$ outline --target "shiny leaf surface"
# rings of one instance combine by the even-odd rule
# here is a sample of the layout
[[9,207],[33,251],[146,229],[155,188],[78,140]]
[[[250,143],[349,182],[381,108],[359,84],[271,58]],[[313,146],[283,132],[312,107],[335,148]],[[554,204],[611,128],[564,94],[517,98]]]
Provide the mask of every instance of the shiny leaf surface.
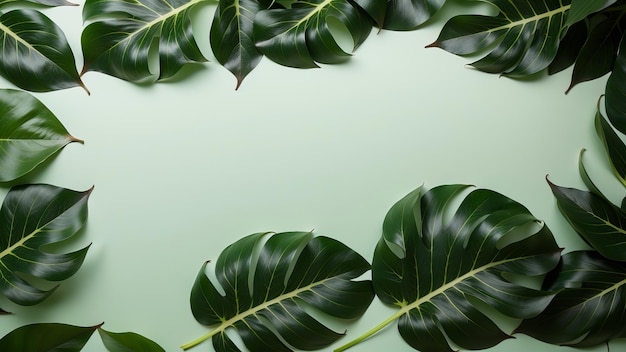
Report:
[[[23,0],[30,3],[43,5],[46,6],[75,6],[76,4],[66,0]],[[22,0],[0,0],[0,6],[3,6],[9,4],[20,2]]]
[[[570,67],[575,63],[579,53],[585,43],[587,36],[587,24],[584,22],[578,22],[567,28],[567,31],[564,37],[561,41],[556,55],[555,57],[548,67],[548,74],[552,75],[562,71]],[[573,82],[570,87],[574,85]]]
[[571,9],[568,15],[566,25],[568,26],[580,21],[584,19],[591,14],[601,10],[617,2],[617,0],[571,0]]
[[40,302],[49,296],[55,288],[48,290],[38,288],[16,273],[26,274],[36,278],[55,282],[67,279],[81,267],[89,246],[70,253],[62,254],[47,252],[42,248],[47,245],[60,242],[73,236],[85,223],[87,216],[87,201],[91,191],[79,192],[53,186],[41,185],[22,185],[11,188],[5,198],[0,211],[0,288],[0,292],[15,303],[23,305],[32,305]]
[[107,331],[98,327],[98,331],[104,345],[108,351],[113,352],[165,352],[165,350],[153,341],[141,335],[132,332],[116,333]]
[[478,189],[468,193],[452,214],[452,203],[468,187],[463,185],[445,185],[425,192],[420,188],[408,194],[390,209],[383,223],[383,234],[375,250],[372,266],[373,283],[376,294],[381,301],[398,309],[397,313],[361,337],[335,351],[343,351],[357,344],[392,322],[397,321],[400,335],[412,347],[421,351],[451,351],[450,342],[464,349],[482,349],[493,346],[510,336],[501,330],[474,302],[480,301],[503,314],[515,318],[528,318],[538,315],[548,304],[555,293],[532,289],[506,279],[507,274],[531,277],[544,275],[556,266],[560,257],[560,250],[548,228],[539,223],[521,204],[490,190]]
[[443,6],[446,0],[390,0],[388,2],[384,24],[384,28],[392,30],[410,30],[414,29],[428,20]]
[[64,89],[84,85],[78,74],[73,53],[62,30],[52,21],[40,12],[30,9],[19,9],[0,14],[0,34],[2,38],[2,53],[0,57],[0,75],[21,89],[37,92],[43,92]]
[[122,0],[118,1],[102,0],[86,0],[82,17],[87,21],[93,21],[83,31],[81,38],[84,60],[83,73],[90,71],[97,71],[129,81],[140,81],[152,77],[149,67],[149,57],[154,38],[158,40],[156,47],[159,64],[158,80],[172,77],[186,64],[206,61],[198,47],[193,35],[190,14],[193,8],[205,0]]
[[612,72],[607,81],[605,92],[605,106],[608,119],[615,128],[622,133],[626,133],[626,99],[623,97],[626,97],[626,36],[623,36],[620,43],[619,50]]
[[604,343],[614,338],[622,337],[626,332],[626,317],[624,313],[626,309],[626,267],[624,263],[608,260],[594,251],[578,251],[565,254],[554,279],[547,288],[553,290],[561,290],[544,312],[534,318],[524,321],[516,331],[548,343],[581,347],[593,346]]
[[485,0],[500,11],[497,16],[473,15],[462,15],[451,18],[444,26],[437,40],[428,47],[439,47],[449,52],[459,55],[475,54],[487,50],[489,54],[469,65],[485,72],[503,74],[511,76],[523,76],[538,72],[546,68],[556,56],[558,45],[570,5],[568,0],[522,0],[518,1],[498,0]]
[[612,168],[616,177],[620,180],[622,184],[626,186],[626,146],[622,140],[614,130],[607,120],[603,117],[599,110],[595,118],[595,125],[596,131],[603,143]]
[[338,241],[322,236],[313,237],[312,233],[300,232],[289,232],[276,234],[258,233],[245,237],[226,248],[220,255],[215,266],[216,283],[206,276],[206,262],[202,267],[193,286],[190,299],[193,315],[200,324],[214,327],[208,334],[181,347],[188,349],[211,337],[216,352],[240,350],[226,333],[228,328],[237,330],[248,350],[254,352],[304,350],[319,349],[332,343],[343,335],[326,327],[303,309],[302,302],[315,309],[331,316],[343,319],[351,319],[361,316],[372,301],[374,295],[370,280],[353,280],[370,269],[369,263],[359,255]]
[[0,339],[0,351],[35,352],[80,352],[93,333],[100,326],[84,327],[55,323],[40,323],[20,327],[12,331]]
[[83,142],[70,135],[54,114],[50,111],[38,100],[30,94],[15,90],[0,90],[0,145],[0,182],[12,181],[27,174],[71,142]]

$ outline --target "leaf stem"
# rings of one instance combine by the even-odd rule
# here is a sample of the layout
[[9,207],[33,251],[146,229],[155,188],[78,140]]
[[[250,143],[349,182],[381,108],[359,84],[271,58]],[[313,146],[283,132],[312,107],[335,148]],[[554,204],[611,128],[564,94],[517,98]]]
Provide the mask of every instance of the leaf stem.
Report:
[[188,343],[185,344],[180,347],[183,350],[187,350],[191,348],[196,346],[212,337],[215,333],[215,330],[213,330]]
[[395,313],[391,316],[376,326],[355,339],[345,344],[334,350],[334,352],[342,352],[360,343],[369,338],[396,320],[402,315],[406,313],[405,309],[401,309],[401,310]]

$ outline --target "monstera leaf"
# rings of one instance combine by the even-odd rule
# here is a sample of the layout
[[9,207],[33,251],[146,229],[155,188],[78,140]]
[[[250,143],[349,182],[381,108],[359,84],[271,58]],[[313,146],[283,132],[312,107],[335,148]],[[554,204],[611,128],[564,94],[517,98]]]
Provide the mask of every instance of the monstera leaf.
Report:
[[592,346],[607,342],[614,338],[623,337],[626,333],[626,317],[624,313],[626,305],[626,264],[609,260],[603,257],[594,251],[578,251],[565,254],[555,276],[554,282],[547,282],[547,290],[560,290],[549,306],[537,317],[524,321],[516,331],[548,343],[581,347]]
[[62,30],[52,21],[40,12],[30,9],[18,9],[0,14],[0,34],[2,38],[2,55],[0,61],[0,75],[18,87],[29,91],[42,92],[80,86],[86,89],[78,74],[73,53]]
[[355,50],[368,37],[372,30],[373,20],[360,6],[347,0],[316,0],[312,1],[296,1],[291,8],[265,10],[258,12],[255,18],[253,32],[257,48],[270,59],[282,65],[300,68],[309,68],[318,67],[317,63],[334,63],[345,61],[350,55],[339,46],[332,33],[329,23],[333,20],[342,24],[351,35]]
[[205,0],[123,0],[119,1],[101,0],[86,0],[82,17],[87,21],[93,21],[83,31],[81,38],[84,60],[83,73],[90,71],[97,71],[130,81],[140,81],[152,76],[149,67],[149,57],[154,37],[158,38],[159,79],[170,78],[186,64],[206,61],[198,47],[193,35],[190,14],[192,9]]
[[517,1],[501,0],[484,0],[497,8],[499,12],[497,16],[473,15],[462,15],[454,17],[445,24],[437,40],[428,47],[439,47],[449,52],[459,55],[474,54],[488,50],[489,54],[469,65],[485,72],[503,74],[510,76],[523,76],[538,72],[546,68],[556,56],[558,46],[562,31],[566,28],[565,23],[567,13],[570,8],[569,0],[521,0]]
[[540,276],[552,270],[559,262],[560,250],[548,228],[539,223],[522,205],[496,192],[480,189],[472,191],[464,198],[454,214],[450,215],[451,202],[468,186],[460,185],[444,185],[425,192],[420,188],[410,193],[392,207],[384,220],[382,237],[375,250],[372,266],[373,285],[377,296],[383,302],[395,307],[399,310],[381,324],[355,340],[335,350],[339,352],[355,345],[397,320],[400,334],[409,345],[420,351],[452,351],[449,341],[465,349],[481,349],[493,346],[510,337],[487,317],[476,302],[480,301],[507,316],[522,319],[536,316],[548,305],[555,293],[532,289],[507,279],[512,274],[528,277]]
[[[248,349],[253,352],[279,351],[289,351],[293,348],[307,350],[322,348],[336,341],[343,334],[332,331],[306,312],[300,303],[304,302],[322,312],[338,318],[349,319],[359,317],[368,307],[374,296],[370,280],[353,281],[370,268],[369,262],[338,241],[322,236],[314,237],[310,232],[288,232],[275,234],[259,233],[245,237],[226,248],[218,258],[215,268],[216,284],[206,276],[206,262],[202,267],[193,286],[190,298],[193,315],[200,324],[215,327],[208,334],[182,347],[188,349],[211,337],[216,352],[240,351],[226,333],[231,328],[237,331]],[[261,242],[268,236],[267,242]]]
[[89,246],[70,253],[61,254],[44,251],[43,246],[60,242],[74,235],[85,223],[87,216],[87,201],[91,191],[79,192],[48,185],[21,185],[10,189],[0,209],[0,277],[0,291],[13,302],[23,305],[32,305],[40,302],[49,296],[55,289],[41,290],[30,283],[21,274],[29,275],[35,278],[51,281],[60,281],[68,278],[78,270],[84,259]]
[[38,100],[28,93],[14,90],[0,90],[0,145],[0,182],[12,181],[28,173],[68,144],[72,142],[83,142],[70,135],[54,114],[50,111]]
[[388,3],[385,15],[384,28],[392,30],[410,30],[414,29],[428,20],[443,6],[446,0],[390,0]]
[[57,323],[40,323],[20,327],[12,331],[0,339],[0,351],[38,352],[51,351],[76,352],[81,351],[94,332],[100,325],[88,327],[82,327]]

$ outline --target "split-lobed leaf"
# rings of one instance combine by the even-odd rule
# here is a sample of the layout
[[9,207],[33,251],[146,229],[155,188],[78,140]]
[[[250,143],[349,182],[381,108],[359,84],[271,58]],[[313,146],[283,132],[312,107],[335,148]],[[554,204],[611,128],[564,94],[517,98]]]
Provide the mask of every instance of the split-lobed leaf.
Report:
[[83,142],[70,135],[62,124],[50,110],[32,95],[22,91],[2,89],[0,93],[0,141],[0,182],[12,181],[29,173],[68,144],[74,142]]
[[206,276],[206,262],[202,267],[192,288],[190,302],[193,315],[199,323],[214,328],[208,334],[181,347],[188,349],[210,338],[217,352],[240,351],[226,333],[228,329],[236,330],[249,350],[253,352],[304,350],[318,349],[329,345],[344,335],[327,328],[305,310],[301,302],[331,316],[343,319],[351,319],[361,316],[372,301],[374,295],[370,280],[354,280],[370,269],[369,263],[361,256],[340,242],[324,236],[315,236],[306,232],[287,232],[275,234],[261,233],[249,235],[228,246],[220,255],[215,266],[215,283]]
[[446,1],[447,0],[389,0],[388,3],[385,15],[384,24],[384,28],[392,30],[412,30],[423,24],[439,11]]
[[53,253],[45,250],[45,246],[63,241],[73,236],[85,223],[87,216],[87,201],[92,189],[80,192],[43,184],[15,186],[9,190],[0,209],[0,292],[10,300],[21,305],[34,305],[46,299],[59,285],[51,289],[41,289],[31,284],[23,274],[36,278],[54,282],[65,280],[74,274],[82,265],[89,246],[69,253]]

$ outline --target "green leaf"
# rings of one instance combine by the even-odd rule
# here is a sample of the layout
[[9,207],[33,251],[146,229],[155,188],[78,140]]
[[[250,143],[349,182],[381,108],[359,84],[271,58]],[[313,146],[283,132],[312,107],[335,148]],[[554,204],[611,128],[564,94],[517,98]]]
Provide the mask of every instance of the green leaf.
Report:
[[82,31],[81,40],[84,58],[83,73],[90,71],[97,71],[129,81],[140,81],[153,76],[149,69],[149,58],[154,39],[158,40],[157,48],[159,61],[159,80],[172,77],[186,64],[206,61],[198,47],[193,36],[190,13],[198,4],[205,2],[205,0],[125,0],[118,1],[102,0],[86,0],[82,17],[87,21],[93,21]]
[[577,233],[593,248],[609,259],[626,261],[626,214],[618,207],[608,201],[603,197],[593,193],[576,189],[558,186],[547,180],[556,199],[559,209]]
[[[211,337],[217,352],[239,350],[225,332],[230,328],[237,331],[248,349],[253,352],[280,351],[289,351],[293,348],[305,350],[318,349],[329,345],[342,336],[323,325],[303,309],[302,302],[328,315],[343,319],[351,319],[361,316],[371,303],[374,295],[370,280],[357,281],[353,280],[370,269],[369,263],[359,255],[338,241],[322,236],[315,237],[309,232],[287,232],[274,234],[260,233],[247,236],[226,248],[219,257],[215,266],[216,284],[206,276],[206,262],[202,267],[192,289],[190,302],[193,315],[200,324],[215,327],[208,334],[181,347],[188,349]],[[268,236],[267,242],[261,242]]]
[[79,269],[85,257],[89,246],[67,254],[52,253],[44,250],[45,246],[63,241],[73,236],[85,223],[87,216],[87,201],[91,191],[79,192],[48,185],[39,184],[17,186],[10,189],[0,209],[0,278],[0,291],[13,302],[23,305],[37,304],[49,296],[56,289],[43,290],[34,286],[18,274],[25,274],[48,281],[59,281],[67,279]]
[[253,36],[253,24],[255,15],[264,8],[260,2],[256,0],[220,0],[215,13],[210,33],[211,46],[217,60],[226,68],[235,75],[237,82],[236,89],[240,86],[243,80],[258,64],[263,56],[260,51],[256,48]]
[[57,90],[80,86],[86,89],[78,74],[73,53],[62,30],[51,20],[40,12],[30,9],[19,9],[0,14],[0,34],[2,38],[2,54],[0,58],[0,74],[21,89],[37,92],[41,92]]
[[8,4],[17,3],[24,1],[29,3],[38,4],[46,6],[76,6],[77,4],[71,2],[66,0],[0,0],[0,6],[4,6]]
[[12,181],[27,174],[71,142],[83,142],[70,135],[54,114],[50,111],[38,100],[31,95],[22,91],[1,89],[0,94],[0,148],[0,182]]
[[582,20],[591,14],[597,12],[614,4],[618,0],[571,0],[571,8],[566,22],[566,26],[569,26],[573,24]]
[[547,308],[539,316],[522,322],[517,331],[548,343],[578,347],[588,347],[604,343],[614,338],[622,337],[626,332],[626,316],[624,312],[626,308],[626,264],[608,260],[594,251],[577,251],[563,255],[562,261],[553,283],[549,283],[548,289],[555,290],[561,290]]
[[612,72],[607,81],[605,92],[605,105],[607,116],[612,125],[619,131],[626,134],[626,99],[624,98],[626,95],[626,35],[622,37],[618,53]]
[[493,191],[481,189],[470,192],[452,214],[452,202],[468,187],[463,185],[444,185],[425,192],[420,188],[408,194],[390,209],[383,223],[383,234],[375,250],[372,266],[373,285],[377,296],[383,303],[396,307],[398,311],[379,325],[355,340],[334,351],[343,351],[357,344],[397,320],[400,334],[411,347],[423,351],[452,351],[447,340],[464,349],[484,349],[495,345],[511,336],[501,330],[474,302],[480,301],[504,315],[519,319],[537,316],[548,304],[555,293],[528,288],[505,278],[509,274],[530,277],[544,275],[558,265],[560,250],[548,228],[539,223],[521,204]]
[[444,26],[437,40],[427,47],[439,47],[449,52],[459,55],[474,54],[485,51],[490,51],[487,55],[470,65],[484,72],[503,74],[510,76],[524,76],[538,72],[546,68],[555,57],[569,7],[569,0],[522,0],[518,1],[500,0],[484,0],[494,6],[501,12],[496,16],[474,15],[462,15],[451,18]]
[[0,341],[0,351],[7,351],[32,352],[80,352],[93,333],[100,325],[89,327],[81,327],[64,324],[54,323],[40,323],[23,326],[16,329],[4,336]]
[[587,26],[586,22],[577,22],[566,29],[566,33],[561,41],[555,57],[548,67],[548,74],[552,75],[567,69],[575,63],[579,53],[585,43],[587,36]]
[[98,327],[98,331],[104,345],[109,352],[165,352],[165,350],[153,341],[141,335],[132,332],[116,333],[107,331]]
[[254,27],[254,35],[257,47],[260,51],[270,59],[282,65],[301,68],[311,68],[319,66],[315,62],[329,64],[345,61],[350,55],[339,46],[334,38],[329,25],[329,21],[336,21],[344,25],[351,36],[355,50],[368,37],[372,30],[373,20],[358,6],[347,0],[315,0],[306,2],[302,1],[294,3],[293,8],[279,9],[272,9],[260,11],[255,18]]
[[384,24],[384,28],[392,30],[412,30],[425,22],[433,16],[444,4],[447,0],[389,0],[388,2]]
[[624,186],[626,186],[626,146],[619,136],[617,134],[609,123],[602,115],[598,109],[595,119],[595,125],[596,131],[604,146],[614,173]]

